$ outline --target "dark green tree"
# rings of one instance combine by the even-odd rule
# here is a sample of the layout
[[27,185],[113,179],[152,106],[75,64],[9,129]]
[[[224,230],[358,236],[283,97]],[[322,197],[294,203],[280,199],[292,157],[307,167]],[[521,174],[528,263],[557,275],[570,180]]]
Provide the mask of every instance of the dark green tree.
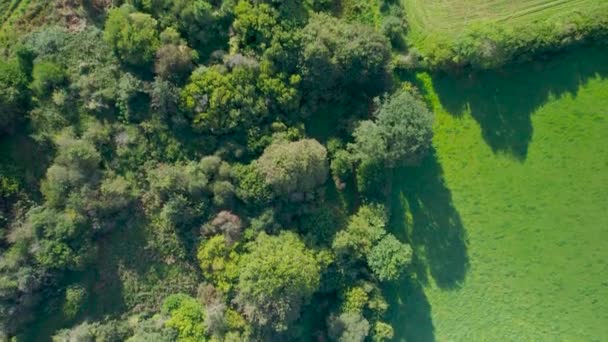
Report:
[[433,119],[433,115],[422,101],[406,91],[401,91],[378,103],[380,108],[375,112],[375,121],[366,120],[361,122],[353,134],[355,142],[349,146],[352,153],[360,160],[378,161],[392,167],[405,164],[410,165],[418,163],[426,154],[431,146]]
[[390,57],[390,50],[388,40],[383,36],[368,26],[348,23],[340,19],[324,14],[315,14],[310,19],[307,25],[302,32],[302,53],[303,83],[304,91],[313,96],[328,100],[341,97],[345,90],[353,95],[364,95],[375,96],[383,92],[386,87],[386,70]]

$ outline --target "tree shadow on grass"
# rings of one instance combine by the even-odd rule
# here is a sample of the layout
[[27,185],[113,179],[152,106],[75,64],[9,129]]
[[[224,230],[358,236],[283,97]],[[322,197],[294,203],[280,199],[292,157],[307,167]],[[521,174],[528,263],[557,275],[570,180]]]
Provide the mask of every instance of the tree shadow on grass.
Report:
[[451,289],[458,288],[464,280],[469,264],[466,242],[466,233],[458,212],[453,205],[451,194],[443,179],[443,172],[441,166],[438,162],[434,150],[418,168],[405,168],[396,171],[395,190],[405,201],[409,215],[409,227],[405,227],[408,233],[406,238],[414,249],[417,259],[413,266],[416,271],[417,278],[422,281],[432,277],[437,286],[444,289]]
[[458,212],[452,202],[451,193],[443,179],[443,171],[433,150],[417,168],[402,168],[395,171],[391,196],[391,215],[390,230],[399,238],[411,244],[414,251],[414,258],[410,268],[409,277],[384,289],[392,307],[388,315],[395,330],[397,340],[420,341],[434,341],[434,328],[431,316],[431,307],[422,288],[432,279],[437,287],[447,290],[458,289],[464,281],[469,267],[469,260],[467,250],[466,233]]
[[548,101],[551,96],[559,97],[565,94],[576,95],[580,86],[592,78],[599,77],[604,78],[608,76],[608,64],[604,61],[608,53],[608,47],[594,46],[585,46],[544,59],[540,59],[534,62],[506,66],[500,70],[476,71],[459,75],[438,74],[433,77],[433,84],[442,105],[446,110],[454,115],[461,115],[468,110],[481,127],[484,140],[495,152],[506,152],[520,160],[525,160],[533,132],[531,114]]
[[423,342],[431,342],[435,340],[434,333],[434,328],[431,316],[431,307],[420,283],[417,279],[409,277],[403,279],[397,284],[391,284],[384,287],[384,293],[390,304],[389,311],[386,313],[390,323],[394,329],[394,341]]

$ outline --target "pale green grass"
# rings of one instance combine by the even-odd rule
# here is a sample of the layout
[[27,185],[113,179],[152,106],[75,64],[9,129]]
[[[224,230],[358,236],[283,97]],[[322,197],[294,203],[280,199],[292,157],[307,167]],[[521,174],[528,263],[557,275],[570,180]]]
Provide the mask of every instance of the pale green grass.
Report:
[[589,13],[608,9],[608,1],[602,0],[402,0],[410,27],[409,39],[415,45],[423,47],[427,39],[433,40],[439,37],[454,38],[473,25],[485,24],[490,25],[501,25],[515,28],[519,27],[524,28],[529,24],[539,21],[549,21],[574,15],[578,12],[583,11]]
[[[460,80],[449,80],[418,75],[436,114],[434,146],[436,153],[417,170],[402,170],[396,175],[402,186],[395,195],[405,209],[400,215],[407,237],[413,244],[417,255],[416,276],[392,289],[396,308],[390,313],[400,339],[454,341],[601,341],[608,336],[608,140],[608,67],[602,63],[608,54],[608,49],[591,48],[560,56],[554,62],[525,65],[501,74],[463,76]],[[508,118],[492,121],[487,116],[500,116],[505,110],[518,121],[516,127],[487,127],[509,125]],[[512,113],[507,110],[509,101],[524,113]],[[511,132],[519,126],[528,132],[518,135]],[[524,144],[523,148],[510,149],[508,144]],[[504,131],[512,140],[505,140]]]

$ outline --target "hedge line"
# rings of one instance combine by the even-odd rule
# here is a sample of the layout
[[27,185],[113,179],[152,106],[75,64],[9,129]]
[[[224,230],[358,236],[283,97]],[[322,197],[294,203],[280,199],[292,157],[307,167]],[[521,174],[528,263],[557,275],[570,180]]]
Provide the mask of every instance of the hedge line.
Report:
[[591,12],[580,11],[549,21],[537,21],[526,26],[508,27],[501,25],[488,24],[473,26],[464,33],[455,39],[440,38],[426,44],[419,61],[424,67],[432,69],[447,69],[469,67],[484,69],[498,67],[509,62],[527,60],[539,54],[556,51],[575,44],[590,42],[608,43],[608,8]]

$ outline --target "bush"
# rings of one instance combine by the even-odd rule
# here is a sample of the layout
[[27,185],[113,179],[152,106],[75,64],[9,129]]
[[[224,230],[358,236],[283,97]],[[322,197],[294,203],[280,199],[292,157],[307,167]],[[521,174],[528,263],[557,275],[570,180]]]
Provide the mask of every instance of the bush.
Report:
[[389,175],[385,166],[381,163],[376,161],[365,160],[357,165],[356,172],[357,189],[363,197],[374,200],[383,198],[386,193],[387,178]]
[[29,82],[27,74],[16,61],[11,61],[7,62],[0,60],[0,132],[5,129],[11,128],[21,121],[21,116],[27,108],[29,96],[27,86]]

